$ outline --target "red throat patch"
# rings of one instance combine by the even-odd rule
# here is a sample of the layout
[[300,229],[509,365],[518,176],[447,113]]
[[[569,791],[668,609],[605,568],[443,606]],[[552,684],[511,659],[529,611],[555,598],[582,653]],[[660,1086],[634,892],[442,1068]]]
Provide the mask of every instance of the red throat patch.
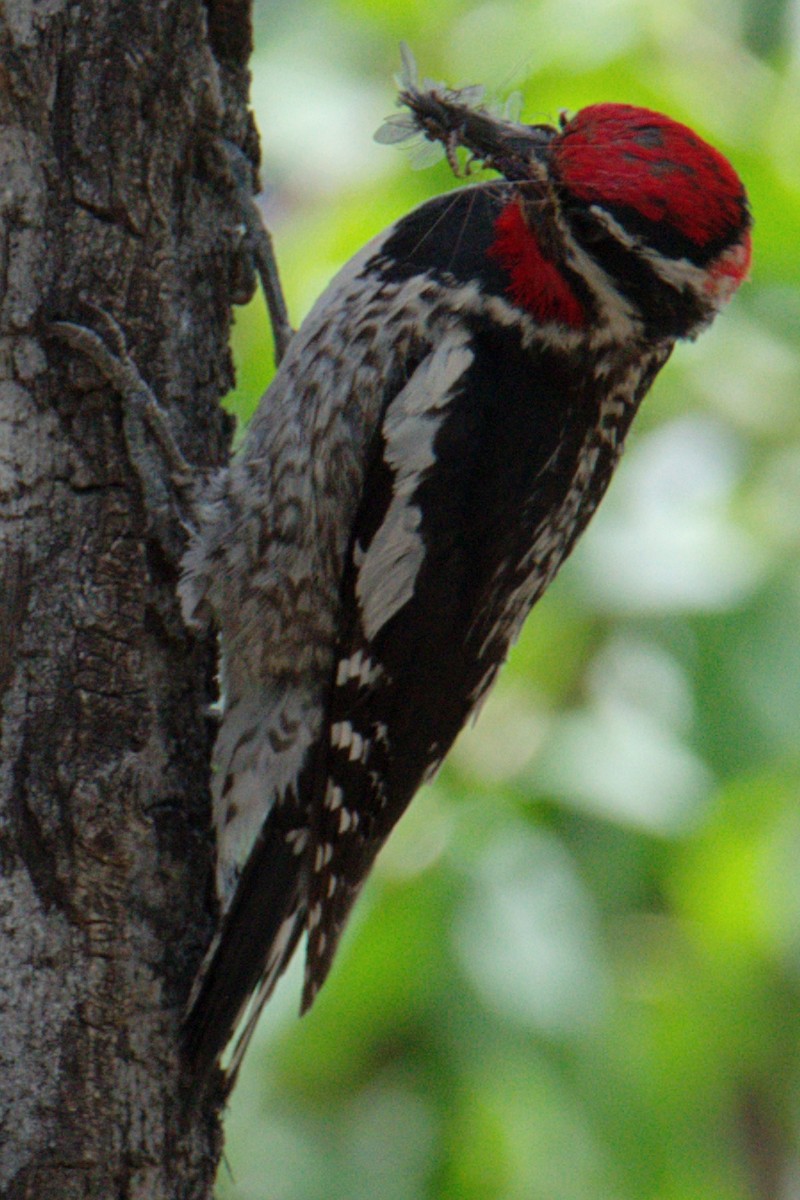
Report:
[[530,312],[540,323],[553,322],[581,329],[586,323],[586,313],[557,265],[545,256],[535,235],[527,222],[520,202],[514,199],[505,207],[495,222],[495,239],[487,253],[499,262],[509,276],[510,282],[507,291],[514,303]]

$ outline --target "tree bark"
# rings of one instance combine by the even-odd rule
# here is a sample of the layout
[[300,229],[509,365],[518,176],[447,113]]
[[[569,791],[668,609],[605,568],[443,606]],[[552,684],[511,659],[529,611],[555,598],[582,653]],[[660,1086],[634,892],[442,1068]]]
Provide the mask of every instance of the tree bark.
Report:
[[250,0],[6,0],[0,7],[0,906],[0,1197],[16,1198],[208,1198],[222,1146],[216,1099],[195,1095],[180,1064],[179,1031],[183,1005],[212,926],[207,760],[213,735],[205,708],[213,693],[214,645],[191,638],[182,626],[175,598],[176,570],[149,532],[139,482],[125,454],[120,400],[90,365],[47,333],[53,319],[93,323],[87,301],[112,313],[124,330],[131,356],[165,406],[187,459],[207,466],[225,461],[230,429],[217,403],[232,382],[228,342],[231,302],[247,291],[221,136],[257,155],[255,132],[247,108]]

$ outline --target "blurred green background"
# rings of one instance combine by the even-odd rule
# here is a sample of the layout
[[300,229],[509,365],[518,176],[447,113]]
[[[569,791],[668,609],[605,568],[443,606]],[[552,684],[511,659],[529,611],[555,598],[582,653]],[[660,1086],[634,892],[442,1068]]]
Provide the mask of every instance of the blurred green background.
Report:
[[[524,119],[540,122],[603,99],[659,108],[692,125],[731,158],[747,182],[756,219],[752,280],[699,343],[679,347],[643,407],[612,490],[576,552],[534,614],[479,722],[460,739],[436,783],[418,796],[380,860],[314,1011],[298,1023],[299,962],[266,1011],[231,1104],[219,1194],[225,1200],[793,1200],[800,1198],[800,425],[800,8],[783,0],[391,0],[264,0],[258,7],[253,99],[264,143],[267,208],[295,324],[343,261],[378,230],[428,196],[457,185],[445,164],[414,171],[407,153],[373,143],[371,134],[393,110],[399,39],[410,41],[423,73],[454,85],[483,82],[497,99],[521,89]],[[244,420],[269,379],[272,351],[260,297],[236,322],[239,388],[230,403]]]

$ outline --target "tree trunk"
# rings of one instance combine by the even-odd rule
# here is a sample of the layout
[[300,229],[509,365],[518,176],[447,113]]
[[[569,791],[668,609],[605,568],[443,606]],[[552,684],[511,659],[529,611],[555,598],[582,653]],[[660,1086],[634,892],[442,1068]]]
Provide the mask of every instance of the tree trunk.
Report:
[[47,333],[56,318],[99,326],[88,301],[117,317],[134,360],[166,407],[187,459],[206,466],[224,461],[230,428],[217,403],[232,382],[228,340],[231,300],[243,298],[237,224],[220,136],[256,155],[256,135],[246,108],[251,0],[6,0],[0,9],[0,713],[0,1196],[10,1198],[208,1198],[222,1145],[216,1101],[196,1095],[182,1074],[178,1038],[183,1005],[213,922],[208,821],[208,759],[213,733],[205,710],[213,691],[214,642],[196,642],[183,629],[175,599],[176,571],[148,530],[139,482],[126,457],[121,402],[92,366]]

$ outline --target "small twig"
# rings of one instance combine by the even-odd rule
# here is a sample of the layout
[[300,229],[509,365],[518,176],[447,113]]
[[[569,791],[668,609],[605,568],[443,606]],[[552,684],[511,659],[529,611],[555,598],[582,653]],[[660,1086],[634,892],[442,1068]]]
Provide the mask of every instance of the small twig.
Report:
[[290,323],[281,284],[271,236],[263,222],[260,210],[253,197],[251,188],[252,164],[240,148],[226,139],[221,140],[226,153],[239,202],[240,214],[246,237],[246,243],[262,286],[272,328],[276,366],[282,359],[294,334]]
[[245,221],[251,253],[259,276],[266,301],[273,333],[275,362],[279,365],[294,334],[290,323],[280,280],[271,236],[262,221],[257,205],[252,199],[244,208],[243,216]]

